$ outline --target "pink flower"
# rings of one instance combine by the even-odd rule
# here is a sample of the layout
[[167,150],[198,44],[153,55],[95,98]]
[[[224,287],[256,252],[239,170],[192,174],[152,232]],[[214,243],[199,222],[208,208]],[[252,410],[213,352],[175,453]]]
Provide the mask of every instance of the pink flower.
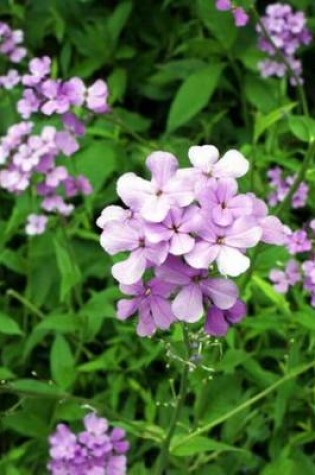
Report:
[[212,262],[216,261],[218,266],[219,272],[224,275],[238,276],[249,268],[250,264],[249,258],[243,254],[242,250],[255,246],[260,240],[262,233],[261,229],[251,217],[241,217],[234,221],[232,225],[224,228],[216,226],[212,223],[204,220],[198,233],[199,239],[192,251],[185,256],[187,263],[193,267],[199,269],[207,269]]
[[140,215],[149,222],[162,222],[166,217],[168,213],[174,205],[181,207],[187,206],[193,201],[194,196],[191,184],[187,179],[181,179],[177,177],[177,160],[174,155],[167,152],[154,152],[147,158],[146,163],[147,168],[151,171],[152,175],[151,181],[144,180],[133,173],[128,173],[124,175],[118,180],[117,187],[118,194],[125,204],[135,211],[139,211]]
[[215,3],[216,8],[220,11],[227,11],[231,10],[232,6],[232,4],[230,0],[216,0],[216,5]]
[[139,318],[137,329],[137,333],[141,336],[151,336],[158,328],[163,329],[168,329],[171,324],[175,319],[168,298],[173,288],[173,286],[164,282],[159,279],[153,279],[146,284],[144,284],[140,281],[132,285],[120,285],[120,288],[125,294],[133,296],[132,300],[123,299],[118,302],[118,310],[117,312],[118,318],[124,320],[137,313]]
[[42,215],[30,214],[27,219],[27,222],[25,230],[26,234],[30,236],[43,234],[45,232],[48,220],[47,216]]
[[164,241],[169,243],[169,253],[173,255],[182,255],[191,251],[194,247],[195,241],[191,234],[197,230],[195,222],[200,210],[197,206],[191,206],[185,209],[179,208],[175,208],[171,210],[162,223],[145,223],[145,234],[148,240],[153,243],[158,243]]
[[222,226],[226,226],[231,225],[234,220],[239,217],[249,215],[253,212],[251,199],[247,196],[242,194],[237,194],[237,183],[234,179],[228,178],[223,178],[202,189],[198,195],[198,200],[201,204],[202,210],[206,211],[210,216],[215,224]]
[[108,95],[108,88],[105,82],[101,80],[97,80],[94,84],[87,89],[86,104],[87,108],[96,113],[104,113],[109,111],[109,107],[107,103]]
[[167,256],[168,248],[167,244],[163,242],[156,244],[152,244],[146,239],[143,227],[140,223],[131,225],[123,222],[111,221],[105,228],[101,236],[101,244],[105,251],[111,255],[126,251],[130,251],[129,257],[125,260],[114,265],[112,269],[113,276],[122,284],[131,285],[139,281],[142,277],[146,269],[154,264],[161,265],[165,260]]
[[158,278],[179,288],[177,295],[174,300],[172,305],[172,309],[177,319],[192,323],[201,319],[204,312],[204,306],[210,303],[214,303],[218,308],[227,309],[233,306],[238,296],[238,290],[236,285],[231,281],[227,279],[217,278],[208,278],[208,272],[195,270],[185,264],[179,258],[170,257],[163,265],[156,270],[156,274]]

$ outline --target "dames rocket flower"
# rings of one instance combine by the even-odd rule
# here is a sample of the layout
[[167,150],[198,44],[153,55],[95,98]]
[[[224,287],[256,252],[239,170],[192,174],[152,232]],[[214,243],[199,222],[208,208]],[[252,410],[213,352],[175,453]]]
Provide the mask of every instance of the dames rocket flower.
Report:
[[306,19],[303,11],[293,12],[292,8],[289,4],[276,3],[267,6],[265,15],[261,20],[268,34],[272,40],[272,44],[259,24],[256,28],[259,36],[258,41],[258,45],[261,51],[265,52],[270,57],[258,63],[258,67],[263,77],[271,77],[269,76],[283,77],[289,72],[287,67],[277,56],[276,46],[286,58],[287,62],[295,73],[296,78],[292,77],[290,79],[291,84],[296,86],[297,81],[303,83],[302,72],[302,62],[295,56],[299,48],[304,45],[308,45],[312,41],[312,36],[306,25]]
[[[261,241],[271,244],[283,244],[286,238],[285,229],[277,217],[268,215],[267,206],[252,193],[239,193],[236,179],[245,175],[250,164],[238,150],[229,150],[221,158],[218,149],[212,145],[192,146],[187,154],[192,166],[180,169],[176,157],[168,152],[160,151],[151,153],[145,162],[152,177],[148,180],[129,172],[118,179],[117,194],[127,208],[111,205],[105,208],[96,222],[101,229],[101,245],[109,255],[123,255],[112,267],[112,275],[120,284],[120,290],[132,298],[118,301],[118,318],[124,320],[134,315],[138,316],[137,333],[141,336],[150,336],[159,329],[165,330],[178,320],[190,323],[199,322],[208,314],[207,332],[216,335],[243,318],[244,308],[241,312],[234,310],[235,305],[240,309],[238,288],[234,282],[226,277],[237,277],[250,267],[250,260],[246,253],[247,249],[254,247]],[[215,331],[217,321],[219,330]]]
[[50,475],[125,475],[127,472],[127,459],[125,455],[129,448],[129,444],[125,438],[125,431],[119,428],[110,429],[107,420],[98,416],[94,413],[90,413],[83,418],[84,430],[76,434],[70,430],[68,426],[64,424],[58,424],[55,432],[49,437],[50,451],[50,460],[48,464],[48,468]]

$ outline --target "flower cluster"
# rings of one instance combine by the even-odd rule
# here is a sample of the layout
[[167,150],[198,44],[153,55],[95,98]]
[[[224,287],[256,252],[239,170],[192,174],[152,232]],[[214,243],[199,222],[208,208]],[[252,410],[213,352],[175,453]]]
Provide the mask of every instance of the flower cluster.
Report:
[[[79,77],[74,77],[66,81],[51,78],[51,59],[46,56],[31,59],[26,73],[21,75],[11,69],[7,75],[0,78],[0,84],[7,89],[12,88],[21,83],[23,87],[22,97],[17,104],[17,110],[23,120],[11,126],[0,142],[0,187],[11,193],[20,194],[31,188],[40,198],[40,208],[47,213],[57,213],[64,216],[71,214],[74,208],[73,204],[67,203],[65,199],[74,197],[79,194],[88,195],[93,189],[85,176],[72,176],[66,166],[57,162],[60,156],[64,155],[68,158],[80,149],[78,138],[85,134],[85,116],[89,119],[91,114],[101,114],[109,112],[107,84],[102,80],[98,80],[88,88]],[[45,215],[31,213],[28,218],[25,230],[28,235],[42,234],[45,230],[47,225],[47,219]],[[35,134],[33,122],[27,120],[35,113],[47,116],[56,116],[61,127],[45,126]],[[18,31],[11,33],[15,39],[15,45],[23,39],[23,33]],[[6,31],[12,31],[0,23],[0,36],[2,27]],[[10,44],[9,37],[7,32],[6,42]],[[4,51],[11,51],[8,45]],[[16,53],[13,57],[18,58]]]
[[[49,213],[54,212],[66,216],[72,213],[74,206],[65,202],[64,198],[71,198],[79,194],[89,194],[92,190],[90,183],[84,176],[75,177],[70,174],[66,167],[55,163],[61,152],[69,156],[79,148],[74,135],[64,137],[68,132],[58,131],[52,126],[45,126],[38,135],[33,132],[34,126],[32,122],[23,121],[10,127],[6,136],[0,140],[0,162],[4,168],[0,172],[0,187],[14,194],[20,194],[33,186],[41,200],[41,209]],[[28,235],[40,234],[45,231],[47,220],[45,216],[29,215],[26,231]],[[69,114],[64,117],[64,123],[74,123],[73,129],[80,126],[76,117]]]
[[[296,78],[301,82],[303,81],[302,76],[302,63],[296,56],[298,49],[303,45],[309,44],[312,38],[311,34],[306,25],[306,19],[303,11],[293,12],[291,6],[286,4],[277,3],[267,6],[266,14],[261,20],[268,34],[272,40],[273,45],[266,36],[260,25],[255,26],[259,35],[258,44],[260,50],[268,54],[269,58],[260,62],[258,66],[262,76],[267,77],[274,76],[283,77],[288,73],[287,67],[282,61],[277,58],[277,52],[274,45],[278,48],[285,57],[290,67],[295,73]],[[296,79],[291,77],[291,81],[292,85],[296,85]]]
[[50,460],[48,466],[49,472],[53,475],[126,475],[127,460],[125,455],[129,448],[129,444],[125,439],[125,431],[119,428],[109,429],[108,423],[106,419],[98,417],[95,413],[89,413],[83,420],[85,430],[77,434],[72,432],[67,425],[59,424],[55,432],[49,437],[50,447]]
[[[270,206],[274,206],[283,201],[284,200],[296,178],[296,175],[284,176],[283,171],[280,167],[274,167],[269,170],[267,174],[269,179],[269,183],[272,188],[272,192],[268,195],[268,202]],[[299,208],[304,207],[307,201],[309,189],[308,185],[304,182],[302,182],[293,196],[291,205],[295,209]]]
[[[245,313],[244,307],[238,299],[238,287],[227,276],[237,277],[250,267],[250,260],[246,255],[246,250],[255,246],[261,241],[269,243],[282,244],[285,238],[284,227],[276,217],[268,216],[267,206],[252,193],[243,194],[239,193],[236,179],[245,175],[248,170],[248,162],[237,150],[230,150],[220,158],[218,149],[212,145],[192,146],[188,153],[192,167],[179,169],[176,157],[168,152],[154,152],[147,157],[146,165],[151,173],[151,180],[146,180],[132,173],[124,174],[117,182],[117,192],[127,209],[117,206],[106,207],[97,221],[98,226],[102,228],[101,243],[106,252],[112,255],[128,251],[130,257],[113,265],[112,274],[119,281],[121,291],[132,299],[122,299],[118,304],[118,318],[125,319],[137,313],[139,317],[137,331],[140,336],[151,336],[157,328],[166,329],[177,320],[193,323],[198,321],[206,314],[205,330],[212,335],[220,336],[225,334],[229,325],[241,319]],[[209,267],[213,272],[210,278]]]
[[[0,22],[0,54],[6,57],[9,62],[14,63],[20,63],[27,53],[27,49],[23,46],[24,34],[22,30],[12,30],[8,24]],[[7,89],[11,89],[17,85],[20,81],[20,75],[16,69],[11,69],[5,74],[0,77],[0,87]]]
[[304,259],[302,263],[295,259],[290,259],[283,270],[277,269],[273,269],[268,276],[273,283],[276,290],[280,293],[287,293],[291,287],[302,281],[304,290],[311,295],[311,305],[315,308],[315,250],[314,246],[315,242],[315,220],[310,222],[309,226],[291,233],[287,238],[287,245],[288,250],[291,255],[303,254]]
[[76,76],[63,82],[61,79],[53,79],[50,77],[51,71],[51,59],[46,56],[39,58],[34,58],[30,61],[28,73],[23,75],[21,80],[25,88],[22,99],[18,102],[18,111],[23,119],[28,119],[33,113],[40,112],[48,116],[55,114],[64,114],[72,110],[73,107],[84,107],[90,111],[97,113],[104,113],[109,111],[107,103],[108,90],[105,82],[101,80],[97,80],[92,86],[86,87],[82,80]]
[[231,11],[234,18],[235,26],[240,27],[246,26],[249,20],[249,16],[248,16],[243,8],[234,5],[231,0],[216,0],[216,8],[220,11]]

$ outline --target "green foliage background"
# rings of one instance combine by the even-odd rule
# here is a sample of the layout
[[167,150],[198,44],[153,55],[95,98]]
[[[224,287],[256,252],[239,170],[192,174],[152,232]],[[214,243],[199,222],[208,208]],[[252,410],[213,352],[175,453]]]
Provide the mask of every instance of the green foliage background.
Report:
[[[80,152],[72,159],[77,170],[89,177],[96,191],[80,204],[65,229],[56,221],[44,236],[26,239],[22,225],[33,204],[26,195],[14,199],[1,191],[0,230],[0,408],[0,475],[44,474],[48,456],[47,436],[59,421],[69,422],[75,429],[90,406],[127,430],[132,449],[129,456],[129,475],[150,474],[172,412],[178,376],[183,366],[171,355],[182,356],[181,331],[175,326],[171,333],[148,339],[136,338],[134,322],[118,322],[114,308],[120,293],[110,274],[111,261],[99,245],[95,220],[104,206],[116,202],[115,181],[125,171],[143,172],[145,156],[154,149],[165,149],[175,153],[183,164],[187,164],[187,149],[192,144],[213,143],[223,151],[232,146],[241,150],[252,162],[252,172],[240,183],[244,190],[252,189],[263,198],[267,191],[266,170],[276,163],[292,173],[298,170],[315,127],[313,120],[302,117],[295,90],[288,88],[285,80],[264,80],[259,77],[256,65],[262,55],[257,51],[254,26],[236,30],[229,14],[216,12],[213,0],[118,0],[13,0],[0,2],[1,20],[25,31],[27,44],[33,56],[48,54],[53,58],[55,74],[66,78],[77,75],[88,81],[98,78],[107,79],[111,92],[112,114],[96,119],[90,126]],[[239,327],[231,329],[226,339],[204,343],[202,365],[189,374],[190,387],[186,404],[171,447],[171,465],[166,475],[257,475],[315,475],[314,367],[315,313],[300,290],[294,289],[288,299],[276,293],[268,282],[268,273],[277,261],[285,262],[288,257],[285,249],[268,247],[261,249],[251,273],[242,281],[243,296],[248,302],[249,316]],[[312,187],[307,208],[298,214],[285,213],[284,220],[294,227],[314,216],[315,168],[313,164],[307,171],[307,180]],[[310,108],[314,112],[314,85],[315,51],[313,43],[303,52],[306,90]],[[0,133],[17,119],[11,103],[15,98],[0,90]],[[315,32],[315,6],[313,0],[291,0],[293,6],[306,9],[311,29]],[[260,9],[270,2],[260,2]]]

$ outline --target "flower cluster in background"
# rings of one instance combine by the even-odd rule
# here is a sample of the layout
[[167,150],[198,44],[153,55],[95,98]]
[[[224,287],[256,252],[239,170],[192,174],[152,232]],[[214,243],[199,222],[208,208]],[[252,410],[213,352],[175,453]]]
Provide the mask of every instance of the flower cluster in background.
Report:
[[249,20],[249,17],[245,11],[242,7],[236,6],[234,4],[231,0],[216,0],[216,8],[220,11],[231,11],[232,14],[234,18],[235,26],[240,27],[246,26]]
[[[194,146],[189,149],[190,168],[179,169],[176,157],[170,153],[161,151],[150,154],[145,163],[151,174],[151,180],[146,180],[132,173],[124,174],[117,182],[117,193],[127,209],[116,206],[106,207],[96,223],[102,228],[101,244],[106,252],[112,255],[128,251],[130,257],[113,265],[112,274],[119,281],[121,291],[132,299],[122,299],[118,304],[118,318],[125,319],[135,314],[139,315],[137,331],[140,336],[152,335],[157,328],[166,329],[177,320],[193,323],[199,321],[206,314],[205,330],[212,335],[221,336],[226,333],[230,324],[238,321],[245,315],[245,309],[238,299],[238,289],[235,283],[225,276],[237,277],[250,267],[250,260],[246,255],[246,250],[255,246],[261,241],[268,243],[283,244],[285,237],[285,230],[278,218],[268,215],[267,206],[252,193],[243,194],[239,193],[236,179],[246,174],[249,166],[248,161],[237,150],[230,150],[220,158],[218,149],[212,145]],[[210,278],[209,269],[214,270]]]
[[[17,110],[23,121],[11,126],[0,142],[0,187],[11,193],[20,194],[29,189],[40,198],[40,213],[55,213],[66,216],[72,213],[74,206],[64,200],[80,195],[88,195],[93,189],[85,176],[72,176],[65,163],[57,163],[63,156],[70,157],[81,148],[77,139],[85,134],[85,117],[89,119],[91,114],[101,114],[109,112],[107,84],[102,80],[97,80],[88,88],[79,77],[75,77],[65,81],[51,78],[51,59],[46,56],[31,59],[26,74],[20,74],[10,69],[7,75],[0,78],[0,84],[8,90],[20,84],[23,88],[22,97],[17,104]],[[25,232],[30,235],[43,234],[48,222],[46,215],[33,213],[28,216]],[[57,118],[60,126],[44,126],[39,132],[35,132],[35,124],[28,120],[34,113]],[[22,32],[16,31],[11,34],[11,41],[7,32],[6,42],[16,44],[24,39]],[[0,27],[6,32],[11,30],[2,23]],[[5,54],[12,50],[8,47],[0,51]],[[18,58],[16,53],[13,57]]]
[[[24,34],[22,30],[12,30],[10,26],[4,22],[0,22],[0,55],[4,56],[9,62],[14,63],[20,63],[27,54],[27,50],[23,45],[24,38]],[[7,89],[11,89],[17,85],[20,81],[20,75],[16,69],[11,69],[4,75],[0,76],[0,87],[3,87]]]
[[[277,3],[267,6],[265,15],[261,20],[268,34],[272,40],[273,45],[266,36],[260,25],[255,26],[259,35],[258,44],[260,50],[268,54],[269,58],[259,62],[258,66],[261,74],[264,77],[276,76],[277,77],[283,77],[288,73],[287,67],[282,60],[277,57],[277,52],[273,44],[281,51],[293,71],[298,81],[302,82],[302,62],[295,56],[301,46],[309,44],[312,38],[311,34],[306,25],[306,19],[303,11],[293,12],[291,6],[286,4]],[[291,84],[296,85],[296,79],[291,77]]]
[[110,430],[106,419],[98,417],[95,413],[91,413],[84,417],[84,430],[77,434],[72,432],[66,424],[59,424],[55,432],[49,437],[50,449],[50,460],[48,466],[49,472],[53,475],[125,475],[127,472],[127,459],[125,455],[129,448],[129,444],[125,439],[125,430],[118,428]]
[[298,283],[303,283],[303,288],[311,296],[311,305],[315,308],[315,254],[314,250],[315,234],[315,220],[312,220],[308,226],[302,229],[292,232],[287,238],[287,249],[292,256],[295,256],[300,253],[303,260],[302,263],[296,259],[290,259],[283,270],[279,269],[273,269],[268,276],[273,283],[276,290],[281,293],[287,293],[291,287]]
[[[280,203],[284,200],[296,178],[296,175],[284,176],[283,170],[279,167],[274,167],[269,170],[267,174],[272,191],[268,197],[268,202],[270,206],[274,206]],[[303,181],[299,186],[297,190],[294,194],[292,198],[291,205],[294,209],[300,208],[305,206],[307,201],[309,189],[308,185]]]

